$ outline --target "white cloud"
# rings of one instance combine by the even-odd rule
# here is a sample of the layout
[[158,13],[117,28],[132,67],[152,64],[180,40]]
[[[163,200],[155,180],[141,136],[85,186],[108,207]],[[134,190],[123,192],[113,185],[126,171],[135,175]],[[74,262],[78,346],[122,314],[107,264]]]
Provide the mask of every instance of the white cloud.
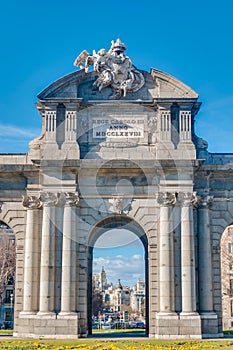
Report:
[[39,136],[41,132],[39,129],[33,128],[26,128],[20,127],[13,125],[0,124],[0,140],[1,138],[0,147],[0,152],[3,153],[18,153],[27,152],[28,150],[28,143],[35,138]]
[[3,137],[11,137],[13,141],[15,136],[18,138],[27,138],[39,136],[40,132],[38,129],[34,129],[28,128],[30,129],[24,128],[23,128],[13,125],[0,124],[0,136]]
[[95,248],[117,247],[125,246],[135,244],[138,246],[138,242],[140,242],[137,236],[133,233],[127,230],[123,229],[112,229],[102,234],[95,244]]
[[145,262],[142,255],[138,254],[136,254],[129,256],[124,256],[120,255],[94,258],[93,261],[93,272],[98,274],[101,272],[103,265],[106,272],[108,283],[112,283],[115,285],[118,279],[120,279],[123,286],[124,285],[133,286],[137,281],[140,278],[144,280]]

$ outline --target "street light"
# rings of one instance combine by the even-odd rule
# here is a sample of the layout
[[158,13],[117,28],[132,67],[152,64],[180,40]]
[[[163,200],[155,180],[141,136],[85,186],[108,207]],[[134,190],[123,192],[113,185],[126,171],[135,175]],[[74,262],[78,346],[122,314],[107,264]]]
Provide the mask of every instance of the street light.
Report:
[[13,330],[13,324],[14,316],[13,318],[14,314],[13,316],[14,312],[13,303],[13,298],[14,296],[12,292],[10,295],[10,301],[11,315],[12,328]]

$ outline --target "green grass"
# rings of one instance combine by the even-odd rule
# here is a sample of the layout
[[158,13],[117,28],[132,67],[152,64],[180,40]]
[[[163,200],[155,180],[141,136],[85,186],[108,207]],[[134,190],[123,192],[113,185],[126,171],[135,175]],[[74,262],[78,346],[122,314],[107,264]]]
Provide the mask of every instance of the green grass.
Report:
[[203,349],[208,350],[212,349],[229,350],[233,349],[233,340],[198,340],[194,341],[188,340],[178,340],[174,341],[164,340],[133,340],[128,339],[122,340],[113,340],[89,339],[67,340],[18,340],[14,338],[10,340],[0,340],[0,350],[68,350],[72,349],[93,350],[169,350],[199,350]]
[[11,330],[7,329],[9,330],[0,330],[0,335],[5,334],[13,334],[13,330]]

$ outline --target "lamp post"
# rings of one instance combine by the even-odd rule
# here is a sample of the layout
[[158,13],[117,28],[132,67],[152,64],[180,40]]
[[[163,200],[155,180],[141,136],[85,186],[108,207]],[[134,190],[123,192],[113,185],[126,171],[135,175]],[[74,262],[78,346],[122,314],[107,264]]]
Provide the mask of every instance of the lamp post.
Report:
[[10,295],[10,301],[11,315],[11,324],[13,330],[14,315],[13,300],[13,298],[14,296],[12,292]]

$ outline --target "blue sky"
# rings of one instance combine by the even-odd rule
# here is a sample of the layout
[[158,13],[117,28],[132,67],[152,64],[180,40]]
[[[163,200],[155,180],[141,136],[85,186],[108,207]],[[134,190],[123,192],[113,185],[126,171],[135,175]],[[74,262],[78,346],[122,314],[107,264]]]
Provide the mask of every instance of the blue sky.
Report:
[[207,0],[203,1],[171,0],[162,1],[150,0],[98,1],[90,0],[86,2],[75,0],[42,0],[38,1],[30,0],[2,0],[0,7],[1,57],[0,73],[1,79],[0,90],[0,152],[27,152],[28,141],[40,133],[41,125],[41,118],[36,109],[34,104],[40,91],[57,79],[77,69],[72,62],[84,48],[92,53],[92,49],[109,48],[111,40],[120,36],[127,46],[127,53],[137,68],[147,70],[153,67],[171,74],[197,91],[203,104],[200,112],[197,117],[196,126],[197,134],[207,140],[210,152],[233,152],[232,132],[233,78],[233,47],[232,42],[233,30],[232,26],[233,4],[232,0],[224,0],[220,2]]
[[[137,68],[149,71],[151,67],[164,71],[186,83],[198,93],[203,104],[196,120],[196,134],[208,141],[210,152],[233,152],[232,132],[233,104],[233,44],[233,29],[232,25],[233,11],[233,0],[212,1],[208,0],[203,1],[171,0],[162,1],[150,0],[99,1],[59,0],[2,0],[0,6],[1,59],[0,72],[1,81],[0,88],[0,153],[15,152],[27,152],[29,141],[40,134],[41,126],[41,118],[36,109],[37,95],[47,86],[59,78],[76,70],[72,62],[84,48],[90,52],[104,48],[108,49],[111,41],[119,36],[127,46],[127,53]],[[105,250],[105,257],[108,253],[112,258],[121,255],[121,251],[115,252]],[[129,254],[143,254],[135,248],[128,250]]]
[[93,252],[93,272],[99,274],[101,271],[103,265],[106,272],[108,282],[115,285],[120,278],[122,285],[126,285],[131,286],[135,285],[137,280],[145,278],[145,259],[144,248],[141,242],[134,233],[124,229],[115,229],[106,232],[97,240]]

